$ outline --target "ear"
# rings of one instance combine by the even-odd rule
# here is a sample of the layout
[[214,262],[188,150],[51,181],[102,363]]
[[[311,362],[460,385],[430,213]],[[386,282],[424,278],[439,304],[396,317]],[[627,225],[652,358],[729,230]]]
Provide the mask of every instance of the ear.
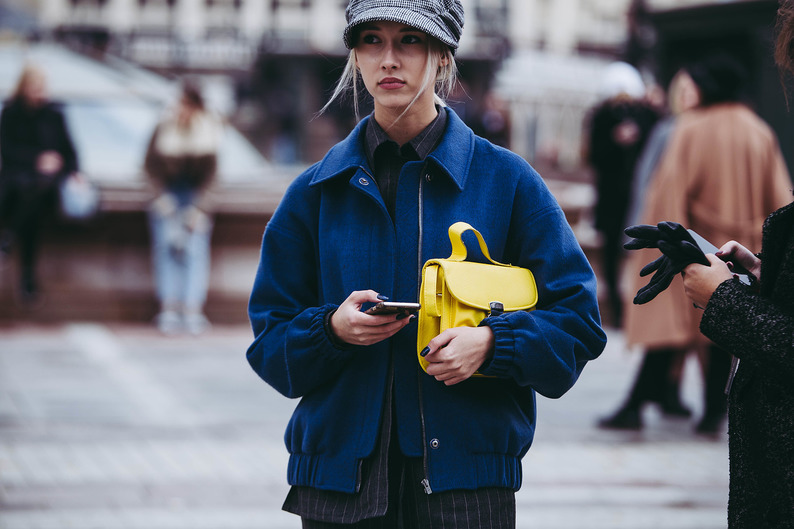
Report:
[[439,67],[446,67],[449,63],[449,59],[447,54],[442,54],[439,61]]

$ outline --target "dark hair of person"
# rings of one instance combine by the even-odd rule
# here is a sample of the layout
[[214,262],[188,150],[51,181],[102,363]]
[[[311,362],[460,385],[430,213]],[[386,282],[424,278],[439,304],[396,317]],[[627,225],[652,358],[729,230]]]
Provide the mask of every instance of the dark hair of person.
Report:
[[794,75],[794,3],[790,0],[782,0],[777,13],[775,51],[774,55],[775,61],[778,66],[782,82],[786,76]]
[[699,89],[701,98],[701,106],[707,106],[720,103],[741,101],[743,97],[748,75],[744,67],[733,57],[725,53],[715,53],[684,67]]
[[205,109],[204,99],[199,88],[195,85],[191,83],[184,83],[182,90],[182,99],[189,105],[194,108],[201,110]]

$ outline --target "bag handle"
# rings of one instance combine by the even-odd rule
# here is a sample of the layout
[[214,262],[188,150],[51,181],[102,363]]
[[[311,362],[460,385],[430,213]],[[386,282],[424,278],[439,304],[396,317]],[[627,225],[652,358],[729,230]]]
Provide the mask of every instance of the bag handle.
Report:
[[510,265],[498,262],[492,259],[489,254],[487,246],[480,232],[464,221],[460,221],[451,225],[448,230],[450,240],[452,247],[452,253],[449,259],[455,261],[465,261],[467,257],[467,250],[465,245],[462,240],[462,234],[469,230],[475,233],[480,249],[485,258],[493,264],[500,266],[510,266]]

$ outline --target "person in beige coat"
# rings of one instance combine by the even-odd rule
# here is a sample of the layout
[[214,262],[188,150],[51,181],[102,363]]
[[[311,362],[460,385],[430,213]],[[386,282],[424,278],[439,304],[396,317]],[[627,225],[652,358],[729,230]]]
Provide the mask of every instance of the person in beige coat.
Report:
[[[749,107],[740,102],[743,80],[742,68],[726,55],[710,57],[686,68],[701,94],[701,106],[682,114],[649,187],[641,223],[654,225],[662,221],[673,221],[692,229],[710,241],[735,240],[754,251],[759,251],[761,243],[761,224],[770,213],[790,202],[792,184],[774,133]],[[718,432],[725,416],[727,402],[723,392],[730,366],[730,356],[709,342],[698,330],[702,312],[688,300],[677,276],[671,286],[650,303],[639,305],[627,304],[624,327],[627,346],[643,346],[647,352],[627,401],[617,413],[600,423],[606,427],[638,429],[642,426],[641,410],[644,402],[661,401],[658,391],[664,392],[666,371],[654,355],[693,349],[704,351],[705,407],[703,416],[697,428],[702,433]],[[633,251],[626,266],[626,294],[632,296],[649,280],[639,276],[640,268],[658,257],[658,250]]]

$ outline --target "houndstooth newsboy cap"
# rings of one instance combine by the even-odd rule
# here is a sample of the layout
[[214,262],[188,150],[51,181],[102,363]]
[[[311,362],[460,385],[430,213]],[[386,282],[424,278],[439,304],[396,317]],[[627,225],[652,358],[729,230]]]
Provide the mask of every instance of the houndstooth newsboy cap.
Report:
[[464,23],[464,12],[460,0],[350,0],[346,12],[347,25],[343,36],[345,45],[349,49],[353,48],[354,27],[366,22],[379,21],[389,21],[403,23],[420,30],[449,46],[453,54],[457,50]]

